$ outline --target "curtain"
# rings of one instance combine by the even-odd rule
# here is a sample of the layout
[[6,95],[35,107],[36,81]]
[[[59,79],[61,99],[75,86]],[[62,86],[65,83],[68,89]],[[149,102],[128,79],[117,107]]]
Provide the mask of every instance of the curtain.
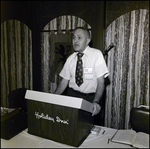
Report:
[[18,88],[25,88],[32,89],[32,41],[31,30],[24,24],[17,20],[8,20],[1,24],[1,96],[1,106],[8,107],[8,101],[7,97],[10,92]]
[[45,27],[44,26],[43,31],[50,30],[55,30],[55,34],[57,34],[58,30],[64,30],[63,34],[64,33],[66,32],[66,30],[70,30],[74,29],[79,26],[83,26],[89,28],[87,29],[91,29],[91,26],[88,24],[82,19],[76,16],[66,15],[62,15],[64,16],[59,16],[59,17],[54,19],[47,23]]
[[107,63],[110,73],[109,78],[111,83],[107,86],[106,91],[106,99],[105,126],[120,129],[126,129],[131,128],[129,120],[130,115],[130,111],[132,107],[137,107],[140,105],[149,105],[149,11],[145,9],[139,9],[141,10],[136,10],[127,13],[121,16],[114,21],[107,27],[105,36],[106,48],[112,43],[116,44],[114,48],[108,52]]
[[73,53],[73,50],[71,42],[71,36],[72,30],[79,26],[83,26],[88,28],[90,31],[91,27],[89,24],[88,24],[82,19],[76,16],[65,15],[54,19],[47,23],[48,24],[44,27],[42,32],[41,33],[41,69],[42,75],[41,79],[42,85],[42,91],[47,92],[53,93],[57,87],[61,80],[60,76],[59,78],[59,73],[63,67],[65,61],[70,54]]

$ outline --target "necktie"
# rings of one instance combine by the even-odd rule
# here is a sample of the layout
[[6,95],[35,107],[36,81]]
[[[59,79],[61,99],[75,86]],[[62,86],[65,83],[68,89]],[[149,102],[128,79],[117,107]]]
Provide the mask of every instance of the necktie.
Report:
[[79,87],[83,82],[83,66],[82,59],[83,53],[79,53],[77,54],[78,58],[76,68],[76,73],[75,77],[76,81],[76,83]]

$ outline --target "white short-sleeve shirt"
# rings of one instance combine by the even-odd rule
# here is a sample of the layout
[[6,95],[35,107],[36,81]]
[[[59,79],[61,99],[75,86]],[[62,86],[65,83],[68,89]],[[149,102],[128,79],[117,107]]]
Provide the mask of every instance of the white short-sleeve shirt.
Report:
[[75,52],[69,56],[64,65],[62,70],[61,71],[59,75],[64,78],[64,79],[69,80],[69,87],[74,89],[75,90],[85,93],[91,93],[96,92],[97,84],[97,78],[98,78],[106,74],[108,74],[108,69],[105,62],[104,58],[101,51],[97,49],[93,48],[92,48],[88,46],[83,52],[84,54],[82,58],[83,64],[83,84],[79,87],[75,82],[75,74],[77,59],[77,52]]

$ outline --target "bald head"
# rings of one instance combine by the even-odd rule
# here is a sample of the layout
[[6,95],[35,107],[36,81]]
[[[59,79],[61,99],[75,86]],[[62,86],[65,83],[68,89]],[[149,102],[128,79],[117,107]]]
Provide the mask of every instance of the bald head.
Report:
[[74,32],[79,29],[79,30],[83,30],[84,33],[86,37],[90,39],[91,41],[91,35],[88,29],[83,27],[77,27],[74,31]]

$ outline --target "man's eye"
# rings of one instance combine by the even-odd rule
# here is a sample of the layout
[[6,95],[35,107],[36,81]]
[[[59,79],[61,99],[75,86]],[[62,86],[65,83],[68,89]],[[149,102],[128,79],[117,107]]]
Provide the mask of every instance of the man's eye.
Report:
[[79,37],[77,38],[80,40],[83,38]]

